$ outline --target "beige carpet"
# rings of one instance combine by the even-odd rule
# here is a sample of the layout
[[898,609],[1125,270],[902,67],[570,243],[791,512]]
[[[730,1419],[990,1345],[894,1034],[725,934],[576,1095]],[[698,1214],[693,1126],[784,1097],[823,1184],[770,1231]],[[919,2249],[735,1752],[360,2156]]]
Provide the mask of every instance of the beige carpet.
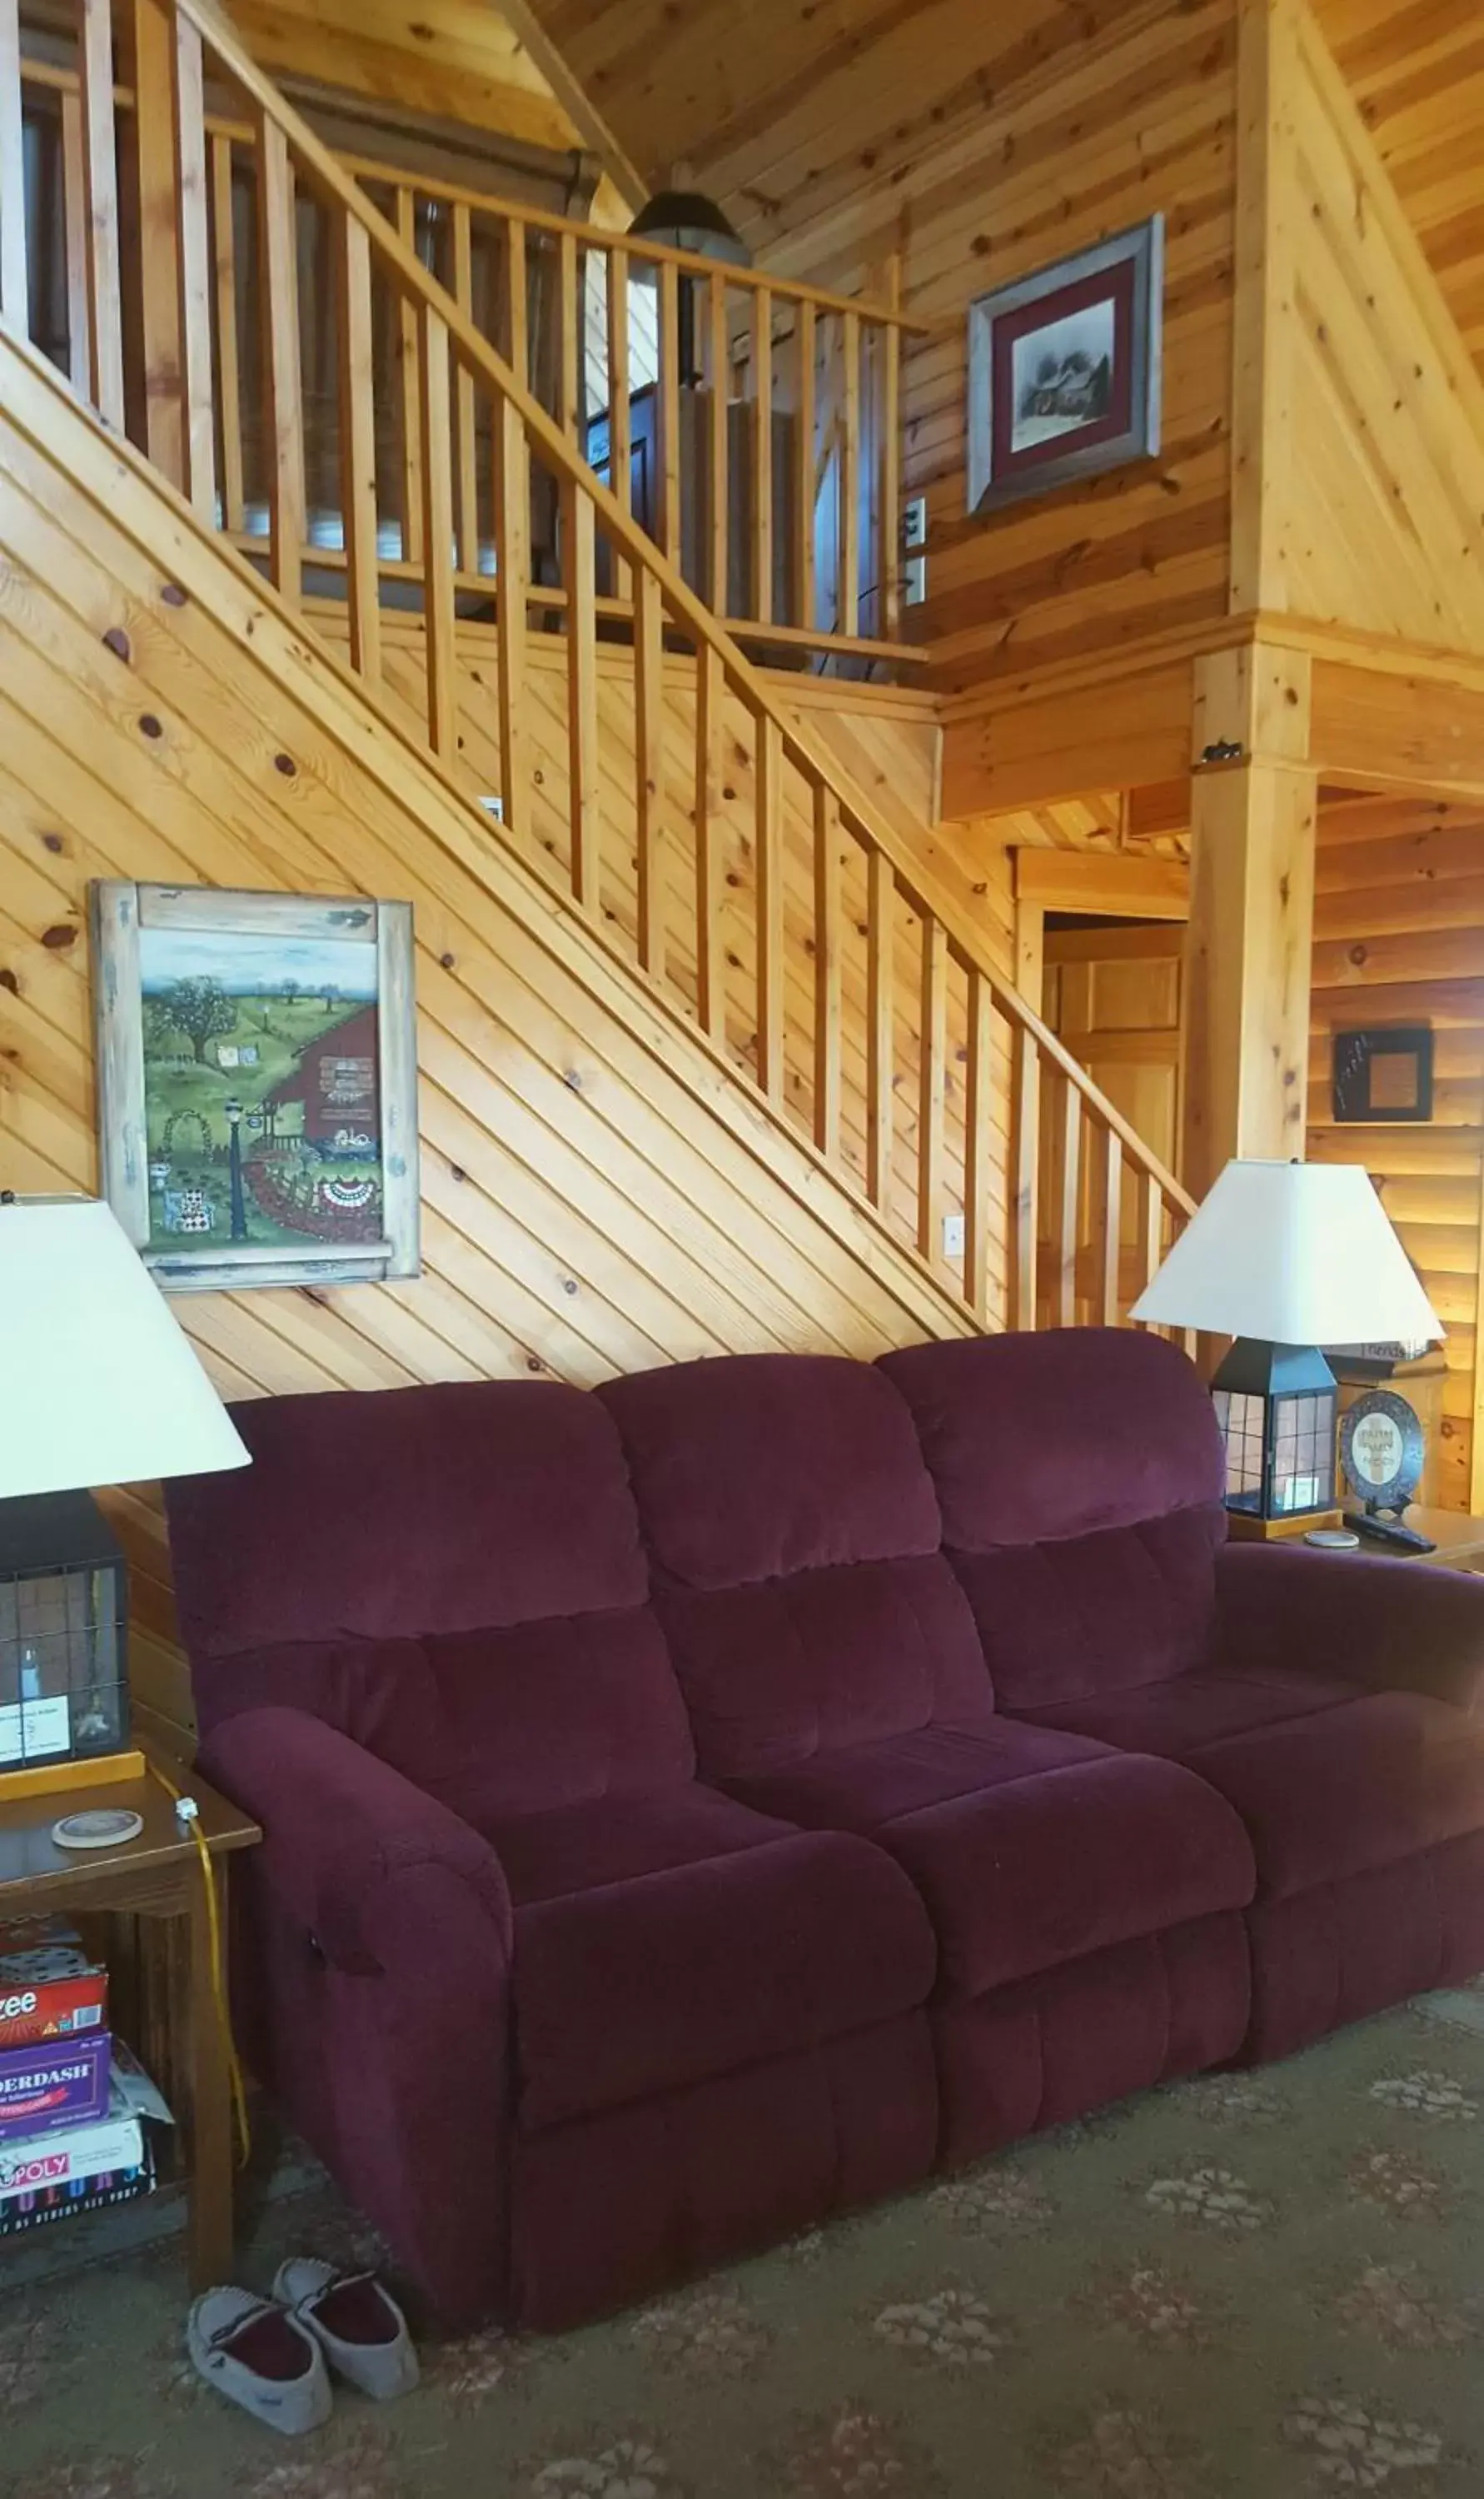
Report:
[[[1151,2095],[601,2325],[550,2344],[485,2333],[426,2351],[423,2388],[386,2411],[343,2395],[329,2429],[297,2446],[264,2433],[191,2378],[179,2350],[184,2289],[177,2243],[64,2270],[63,2227],[51,2235],[50,2278],[17,2285],[0,2254],[0,2490],[18,2499],[1324,2499],[1363,2491],[1397,2499],[1484,2499],[1484,1991],[1460,1991],[1364,2026],[1277,2069],[1206,2080]],[[372,2242],[323,2184],[302,2184],[268,2206],[241,2260],[241,2279],[265,2288],[282,2252],[298,2246],[352,2259]]]

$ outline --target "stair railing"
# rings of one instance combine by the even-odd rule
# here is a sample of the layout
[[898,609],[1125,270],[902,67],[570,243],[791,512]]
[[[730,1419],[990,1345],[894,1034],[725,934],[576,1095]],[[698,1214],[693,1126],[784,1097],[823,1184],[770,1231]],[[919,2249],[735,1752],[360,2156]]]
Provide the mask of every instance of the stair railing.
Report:
[[[335,154],[689,581],[751,650],[814,668],[841,661],[919,665],[926,654],[904,641],[900,537],[903,343],[928,331],[901,311],[898,254],[871,273],[875,295],[849,296],[603,229],[337,146]],[[210,105],[206,119],[214,332],[227,350],[216,392],[220,504],[227,529],[248,542],[261,513],[253,499],[256,406],[238,334],[254,319],[254,130]],[[416,336],[408,315],[404,336],[383,341],[396,377],[378,404],[379,569],[384,581],[412,578],[420,551]],[[85,214],[79,74],[65,59],[25,54],[21,68],[24,108],[43,172],[29,222],[51,218],[70,254]],[[473,588],[492,564],[475,479],[489,449],[477,437],[470,392],[456,396],[456,587]],[[32,337],[81,382],[87,349],[87,308],[81,284],[48,288],[55,301]],[[115,78],[113,104],[122,163],[136,155],[134,86]],[[340,552],[319,531],[319,562],[333,569]],[[599,590],[623,598],[627,579],[619,568]],[[312,281],[314,254],[304,251],[301,272]]]
[[[219,413],[240,338],[219,281],[222,239],[206,110],[208,87],[251,133],[267,573],[277,594],[337,644],[375,700],[403,717],[415,694],[418,736],[453,785],[502,817],[503,836],[562,883],[571,901],[868,1204],[984,1327],[1118,1323],[1192,1205],[1181,1186],[997,969],[974,918],[795,709],[589,466],[578,445],[261,70],[212,0],[135,0],[135,125],[140,249],[138,338],[125,337],[111,0],[80,0],[79,84],[70,137],[84,209],[67,234],[68,279],[87,316],[74,377],[100,416],[121,431],[131,393],[149,455],[212,528],[223,521]],[[333,274],[341,576],[328,607],[306,505],[301,203],[312,203]],[[403,444],[420,522],[413,614],[400,617],[381,601],[374,339],[390,318],[417,385]],[[28,329],[17,44],[0,6],[0,318]],[[460,519],[471,497],[495,558],[473,602],[458,569]],[[531,556],[537,493],[556,503],[559,578],[536,580]],[[556,671],[565,754],[540,730]],[[599,593],[600,565],[627,586],[624,600]]]

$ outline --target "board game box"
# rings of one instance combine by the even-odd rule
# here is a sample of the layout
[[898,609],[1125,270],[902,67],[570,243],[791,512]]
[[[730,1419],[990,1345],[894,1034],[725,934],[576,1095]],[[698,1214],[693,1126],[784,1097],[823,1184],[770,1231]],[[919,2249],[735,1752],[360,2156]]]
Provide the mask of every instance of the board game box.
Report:
[[76,1931],[61,1918],[50,1917],[0,1926],[0,2052],[44,2040],[66,2038],[108,2028],[108,1973],[86,1954]]

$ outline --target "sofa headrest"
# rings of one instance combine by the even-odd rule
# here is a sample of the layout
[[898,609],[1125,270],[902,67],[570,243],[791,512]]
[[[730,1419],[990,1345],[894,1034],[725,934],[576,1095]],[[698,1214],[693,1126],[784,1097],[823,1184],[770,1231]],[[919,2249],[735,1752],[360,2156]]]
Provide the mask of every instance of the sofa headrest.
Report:
[[938,1508],[906,1406],[887,1379],[869,1365],[839,1357],[786,1355],[727,1355],[605,1382],[597,1394],[617,1421],[658,1578],[694,1591],[723,1589],[818,1568],[937,1552],[941,1539]]
[[878,1364],[910,1406],[941,1506],[945,1546],[964,1552],[1075,1537],[1222,1502],[1225,1461],[1209,1393],[1186,1355],[1165,1341],[1136,1330],[1072,1329],[922,1345],[882,1356]]
[[430,1385],[371,1393],[339,1392],[247,1401],[231,1410],[254,1461],[249,1469],[177,1480],[166,1489],[179,1617],[186,1645],[195,1658],[234,1656],[271,1645],[346,1637],[381,1639],[466,1632],[644,1605],[648,1576],[616,1429],[594,1397],[563,1384],[514,1381]]

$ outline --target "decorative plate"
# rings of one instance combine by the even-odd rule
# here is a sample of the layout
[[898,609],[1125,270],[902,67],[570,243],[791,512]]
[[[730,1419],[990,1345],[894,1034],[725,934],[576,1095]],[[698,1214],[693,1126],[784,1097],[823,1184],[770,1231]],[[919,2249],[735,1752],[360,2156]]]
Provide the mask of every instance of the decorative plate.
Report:
[[1362,1394],[1340,1418],[1339,1454],[1343,1476],[1356,1499],[1369,1508],[1401,1512],[1415,1496],[1423,1471],[1425,1452],[1422,1425],[1414,1409],[1392,1389],[1372,1389]]

